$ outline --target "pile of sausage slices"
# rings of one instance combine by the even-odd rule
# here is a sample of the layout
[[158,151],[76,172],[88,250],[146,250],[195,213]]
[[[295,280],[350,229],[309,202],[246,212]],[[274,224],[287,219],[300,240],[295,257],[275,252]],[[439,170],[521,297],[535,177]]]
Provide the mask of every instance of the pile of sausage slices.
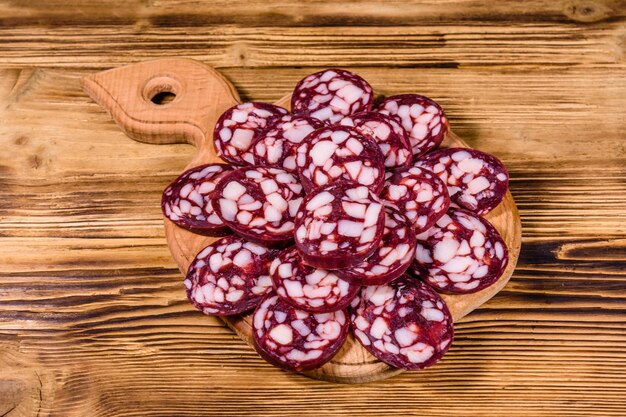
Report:
[[393,367],[414,370],[434,365],[448,350],[453,338],[453,318],[439,293],[468,294],[495,284],[508,263],[507,247],[496,229],[482,217],[502,201],[508,186],[508,172],[499,160],[489,154],[465,148],[438,148],[450,128],[442,107],[430,98],[413,93],[388,97],[375,106],[372,87],[362,77],[345,70],[329,69],[307,76],[298,83],[292,95],[291,112],[274,104],[251,102],[236,105],[223,113],[214,128],[214,145],[221,158],[231,164],[204,164],[186,171],[164,190],[161,206],[166,217],[179,226],[204,235],[225,236],[200,251],[190,265],[184,283],[189,301],[204,314],[222,316],[253,312],[254,345],[261,356],[273,364],[297,372],[319,368],[337,353],[350,331],[371,354]]

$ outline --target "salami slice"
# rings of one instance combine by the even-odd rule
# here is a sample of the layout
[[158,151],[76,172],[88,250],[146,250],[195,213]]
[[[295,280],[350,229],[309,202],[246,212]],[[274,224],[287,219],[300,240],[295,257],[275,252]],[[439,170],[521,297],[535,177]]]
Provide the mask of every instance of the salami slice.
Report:
[[452,317],[443,299],[434,291],[423,283],[405,275],[389,284],[378,286],[362,287],[358,305],[352,310],[351,323],[355,336],[367,350],[382,361],[394,367],[410,370],[424,369],[438,362],[448,350],[452,342],[454,330]]
[[347,268],[354,266],[371,255],[379,245],[384,231],[384,210],[380,199],[366,187],[350,182],[342,182],[319,190],[307,196],[303,201],[295,219],[295,240],[296,246],[305,262],[318,268],[331,269]]
[[388,174],[381,196],[385,203],[393,205],[406,215],[413,224],[417,234],[431,227],[435,221],[445,214],[450,205],[450,199],[444,182],[431,172],[425,169],[417,167],[411,167]]
[[385,226],[380,245],[374,254],[354,267],[338,271],[338,273],[353,282],[362,285],[379,285],[388,283],[399,277],[406,271],[413,261],[416,247],[416,239],[412,224],[400,211],[392,207],[385,207]]
[[269,276],[269,266],[276,252],[256,243],[248,242],[240,237],[233,235],[216,241],[202,250],[195,258],[189,268],[184,283],[189,301],[198,309],[208,315],[224,316],[243,313],[255,307],[260,301],[262,297],[272,289],[272,282]]
[[216,151],[221,158],[236,165],[250,165],[254,163],[252,155],[249,151],[254,139],[267,127],[289,112],[285,109],[269,103],[253,102],[248,102],[233,106],[222,114],[215,125],[213,139]]
[[450,209],[434,226],[424,233],[417,236],[418,241],[413,270],[426,282],[439,291],[450,293],[472,293],[483,289],[495,283],[502,274],[508,262],[508,251],[505,243],[495,228],[485,219],[468,211],[460,209]]
[[226,233],[229,229],[215,213],[208,195],[215,189],[217,182],[226,174],[232,170],[230,166],[223,164],[209,164],[195,167],[184,172],[164,190],[161,203],[162,211],[167,218],[179,226],[201,234],[217,235]]
[[[322,313],[336,311],[346,308],[358,292],[359,286],[351,283],[347,280],[340,277],[333,271],[315,268],[304,263],[296,248],[292,247],[279,254],[270,265],[270,274],[276,291],[280,298],[297,308],[309,312]],[[409,262],[413,259],[411,255]]]
[[294,175],[278,168],[252,166],[240,168],[231,172],[222,178],[211,198],[213,206],[218,216],[236,233],[250,240],[269,244],[291,240],[293,236],[294,224],[293,220],[303,198],[302,187]]
[[340,124],[346,126],[351,126],[365,136],[373,139],[377,144],[384,158],[384,167],[389,168],[406,167],[412,162],[412,148],[405,131],[398,121],[394,117],[376,112],[367,112],[345,117],[341,120]]
[[268,166],[285,169],[290,172],[296,172],[296,148],[303,141],[306,136],[314,130],[323,127],[324,123],[314,118],[303,116],[286,115],[267,129],[261,133],[251,148],[254,162],[257,165]]
[[352,127],[335,125],[322,128],[311,133],[297,149],[297,163],[299,175],[306,192],[308,192],[339,180],[350,180],[368,187],[378,194],[382,188],[384,177],[384,159],[376,143],[371,139],[364,136]]
[[318,368],[331,359],[339,349],[345,340],[349,325],[347,314],[342,310],[330,313],[310,313],[299,310],[282,300],[274,294],[270,294],[259,305],[253,315],[253,334],[255,347],[259,354],[269,362],[285,369],[299,372]]
[[359,76],[349,71],[338,69],[328,69],[310,75],[301,80],[296,86],[292,95],[291,106],[293,114],[307,115],[332,124],[336,123],[345,116],[371,110],[373,101],[373,90],[369,83]]
[[427,97],[415,94],[405,94],[388,97],[378,107],[379,112],[385,114],[399,116],[403,127],[407,132],[414,156],[419,156],[439,146],[443,140],[445,135],[449,129],[448,121],[444,112],[440,105],[433,100]]
[[481,215],[488,213],[496,207],[503,199],[508,188],[509,175],[503,164],[493,156],[480,151],[464,148],[441,149],[423,156],[416,164],[432,171],[446,183],[451,200],[459,206]]

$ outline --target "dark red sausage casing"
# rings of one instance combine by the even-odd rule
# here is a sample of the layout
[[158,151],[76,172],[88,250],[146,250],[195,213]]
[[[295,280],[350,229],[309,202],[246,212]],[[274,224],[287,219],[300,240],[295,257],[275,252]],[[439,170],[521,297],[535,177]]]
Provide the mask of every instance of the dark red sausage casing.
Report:
[[318,268],[331,269],[348,268],[356,265],[371,255],[378,248],[383,234],[385,218],[382,202],[368,187],[350,182],[340,182],[310,194],[303,200],[295,220],[295,240],[296,246],[305,262]]
[[225,111],[218,120],[214,128],[213,141],[216,151],[221,158],[236,165],[251,165],[255,162],[250,151],[250,147],[261,132],[280,118],[289,113],[286,109],[269,103],[253,102],[248,102],[233,106]]
[[296,162],[300,179],[307,193],[318,188],[328,185],[341,180],[349,180],[367,186],[377,194],[381,191],[384,180],[384,160],[383,156],[374,140],[361,134],[354,128],[346,126],[333,125],[316,130],[307,136],[303,143],[297,149],[297,157]]
[[508,251],[505,243],[496,229],[485,219],[464,209],[450,209],[447,214],[438,220],[435,225],[425,232],[417,236],[418,243],[413,266],[413,271],[427,283],[439,291],[450,293],[474,293],[492,285],[497,281],[504,271],[508,262]]
[[410,165],[412,160],[412,149],[406,132],[395,117],[376,112],[367,112],[345,117],[340,122],[341,125],[354,127],[358,131],[365,136],[373,139],[377,144],[384,158],[384,166],[388,169],[393,168],[406,167]]
[[407,216],[414,226],[417,234],[427,230],[442,216],[446,213],[450,205],[450,200],[445,183],[433,173],[423,168],[413,167],[388,172],[381,196],[385,204],[394,206]]
[[491,155],[480,151],[466,148],[448,148],[438,150],[423,156],[415,164],[433,172],[440,177],[447,186],[451,201],[461,207],[481,215],[488,213],[496,207],[503,199],[508,188],[509,174],[505,167],[498,159]]
[[208,315],[225,316],[243,313],[255,307],[260,301],[262,297],[272,289],[272,283],[269,274],[269,265],[277,253],[266,247],[245,240],[238,236],[232,235],[216,241],[200,251],[190,265],[184,282],[188,299],[196,308]]
[[416,238],[412,223],[397,208],[386,206],[385,211],[385,226],[380,245],[370,257],[353,267],[336,271],[341,275],[353,282],[362,285],[380,285],[390,282],[399,277],[406,271],[413,261],[416,245]]
[[371,110],[373,101],[373,90],[369,83],[356,74],[345,70],[337,69],[327,69],[307,76],[296,85],[292,95],[291,108],[293,113],[299,115],[307,115],[331,124],[337,123],[345,116]]
[[229,173],[221,179],[211,197],[211,201],[217,215],[236,233],[250,240],[270,245],[284,243],[293,239],[294,217],[299,207],[303,197],[303,190],[296,176],[281,169],[268,167],[252,166],[240,168]]
[[363,287],[358,299],[353,305],[351,323],[355,336],[367,350],[380,360],[394,367],[410,370],[424,369],[438,362],[448,350],[452,342],[454,333],[452,317],[443,299],[432,289],[420,281],[406,275],[386,285]]
[[291,172],[297,172],[296,159],[296,148],[311,132],[324,126],[324,123],[312,117],[301,116],[297,116],[289,114],[284,116],[260,134],[250,149],[253,156],[254,164],[264,166],[281,168]]
[[[281,252],[273,261],[270,266],[270,273],[276,292],[283,300],[297,308],[310,312],[321,313],[336,311],[346,308],[354,298],[360,287],[342,277],[335,271],[317,268],[310,266],[305,263],[294,246]],[[408,261],[412,261],[412,255]]]
[[442,142],[449,129],[448,120],[441,106],[433,100],[427,97],[415,94],[405,94],[388,97],[378,105],[377,110],[381,113],[399,117],[403,127],[407,132],[412,148],[413,156],[418,157],[438,147]]
[[233,170],[231,166],[223,164],[207,164],[191,168],[184,172],[169,185],[163,192],[161,203],[162,211],[167,218],[179,226],[197,233],[215,236],[227,234],[230,230],[216,214],[211,204],[210,197],[220,179],[229,172]]
[[347,313],[343,310],[327,313],[310,313],[299,310],[282,300],[276,295],[271,293],[260,303],[253,315],[253,338],[255,348],[260,355],[269,362],[285,369],[297,372],[315,369],[320,367],[331,359],[343,344],[347,335],[349,324]]

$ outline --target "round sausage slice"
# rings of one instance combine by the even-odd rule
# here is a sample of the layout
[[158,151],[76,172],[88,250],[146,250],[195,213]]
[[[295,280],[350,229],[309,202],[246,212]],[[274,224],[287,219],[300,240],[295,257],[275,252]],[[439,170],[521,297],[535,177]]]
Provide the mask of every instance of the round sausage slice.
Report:
[[424,156],[415,164],[432,171],[446,183],[451,200],[459,206],[481,215],[488,213],[496,207],[503,199],[508,188],[509,175],[505,167],[498,159],[491,155],[480,151],[464,148],[449,148],[437,150]]
[[392,281],[402,275],[412,263],[416,247],[416,239],[412,224],[407,217],[395,208],[387,206],[385,210],[385,226],[380,245],[370,257],[353,267],[336,271],[341,275],[353,282],[362,285],[381,285]]
[[297,163],[299,175],[306,192],[325,186],[339,180],[350,180],[368,187],[378,194],[382,188],[384,179],[384,159],[376,143],[371,139],[360,134],[355,128],[344,126],[334,125],[315,130],[306,139],[297,149]]
[[226,234],[229,230],[213,209],[210,199],[210,193],[214,191],[216,185],[222,177],[232,170],[231,166],[223,164],[208,164],[192,168],[184,172],[165,189],[162,196],[161,205],[164,215],[178,226],[188,229],[196,233],[214,235]]
[[352,312],[351,323],[355,336],[367,350],[382,361],[394,367],[410,370],[424,369],[438,362],[448,350],[452,342],[454,333],[452,317],[442,298],[424,283],[405,275],[389,284],[378,286],[363,287],[358,303]]
[[336,311],[346,308],[358,292],[359,286],[351,283],[337,275],[335,271],[315,268],[304,263],[296,248],[292,247],[283,251],[274,260],[270,266],[270,275],[277,293],[282,299],[297,308],[310,312],[322,313]]
[[368,257],[378,248],[383,234],[385,217],[382,203],[379,198],[366,187],[350,182],[342,182],[316,191],[308,195],[303,201],[295,219],[295,240],[296,246],[305,262],[318,268],[331,269],[348,268],[356,265]]
[[417,157],[436,148],[440,145],[449,129],[448,121],[444,112],[440,105],[433,100],[427,97],[415,94],[403,94],[389,97],[379,104],[378,112],[399,117],[402,125],[408,135],[412,148],[413,155]]
[[394,206],[407,216],[414,226],[417,234],[427,230],[442,216],[446,213],[450,205],[450,200],[446,186],[443,181],[430,171],[417,167],[408,168],[388,173],[381,196],[385,203]]
[[351,126],[365,136],[373,139],[377,144],[384,158],[384,164],[385,168],[395,168],[409,166],[412,160],[412,151],[410,142],[405,131],[398,121],[394,117],[376,112],[369,112],[367,113],[360,113],[352,116],[348,116],[341,120],[340,124],[346,126]]
[[225,316],[243,313],[255,307],[260,301],[262,297],[272,289],[272,282],[269,276],[269,266],[276,252],[255,243],[249,242],[238,236],[232,235],[216,241],[200,251],[189,267],[184,283],[189,301],[198,309],[208,315]]
[[292,95],[291,105],[292,113],[300,115],[307,115],[331,124],[337,123],[345,116],[371,110],[373,101],[373,90],[369,83],[356,74],[345,70],[337,69],[328,69],[310,75],[301,80],[296,86]]
[[231,172],[222,178],[211,198],[213,206],[218,216],[236,233],[250,240],[268,244],[288,241],[293,239],[294,217],[299,207],[303,197],[303,190],[296,176],[281,169],[268,167],[253,166],[240,168]]
[[460,209],[450,209],[447,214],[437,221],[435,225],[425,232],[417,236],[418,243],[413,266],[413,271],[421,277],[427,283],[439,291],[450,293],[471,293],[479,291],[495,283],[502,274],[508,262],[508,251],[505,243],[495,228],[485,219],[468,211]]
[[269,294],[259,305],[253,315],[253,338],[255,347],[259,354],[270,363],[288,370],[299,372],[318,368],[331,359],[339,349],[345,340],[349,325],[347,314],[342,310],[330,313],[310,313],[299,310],[282,300],[274,294]]
[[236,165],[250,165],[254,163],[253,156],[249,151],[253,142],[264,129],[289,112],[285,109],[269,103],[253,102],[248,102],[233,106],[222,114],[215,125],[213,136],[213,141],[216,151],[221,158]]
[[252,153],[255,165],[267,166],[285,169],[290,172],[296,172],[296,147],[303,141],[306,136],[314,130],[323,127],[324,123],[314,118],[303,116],[286,115],[260,134],[251,148]]

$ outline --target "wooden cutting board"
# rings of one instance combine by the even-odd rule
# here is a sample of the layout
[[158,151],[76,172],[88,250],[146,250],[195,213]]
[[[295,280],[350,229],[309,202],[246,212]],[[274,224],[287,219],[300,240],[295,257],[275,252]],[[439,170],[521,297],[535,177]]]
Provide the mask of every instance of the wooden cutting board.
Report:
[[[82,81],[83,89],[99,104],[109,112],[123,131],[134,140],[154,144],[189,143],[197,147],[197,153],[186,168],[212,162],[224,162],[216,155],[212,142],[212,130],[218,118],[224,110],[240,102],[239,96],[233,86],[213,68],[193,60],[172,58],[144,62],[102,72],[85,77]],[[443,295],[455,322],[486,302],[503,288],[511,277],[518,258],[521,244],[521,225],[518,211],[511,195],[508,191],[502,203],[485,217],[498,229],[509,249],[509,264],[500,279],[492,286],[476,293],[465,295]],[[366,350],[350,335],[345,344],[332,360],[319,369],[304,374],[310,377],[344,383],[360,383],[383,379],[402,372],[379,361]],[[170,220],[164,219],[168,246],[183,275],[197,253],[217,238],[197,235],[176,226]],[[247,343],[252,344],[251,315],[222,318]],[[463,140],[451,132],[444,141],[443,147],[468,147]],[[275,103],[289,109],[290,94]]]

